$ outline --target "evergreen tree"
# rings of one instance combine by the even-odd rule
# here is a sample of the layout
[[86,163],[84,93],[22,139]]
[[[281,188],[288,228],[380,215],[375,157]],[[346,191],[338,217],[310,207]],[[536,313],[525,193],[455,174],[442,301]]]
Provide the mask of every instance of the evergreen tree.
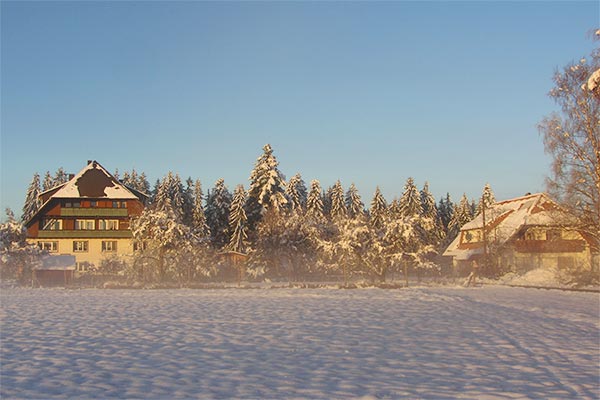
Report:
[[398,198],[394,198],[388,207],[388,213],[390,217],[397,219],[401,219],[405,216],[402,214],[402,210],[400,205],[400,201]]
[[53,187],[55,187],[63,184],[69,181],[68,176],[68,175],[61,166],[56,172],[56,173],[53,180]]
[[454,204],[449,193],[447,193],[445,198],[441,198],[439,202],[438,209],[442,225],[446,234],[448,231],[448,226],[451,220],[454,213]]
[[399,201],[400,213],[402,215],[408,217],[417,215],[421,215],[423,212],[421,204],[421,197],[412,177],[409,177],[406,182],[403,194]]
[[387,210],[387,203],[378,186],[377,186],[376,190],[372,199],[369,212],[370,212],[370,217],[371,225],[376,228],[379,228],[383,226],[385,222]]
[[454,212],[448,226],[448,236],[454,238],[459,232],[461,227],[465,224],[471,221],[473,217],[472,212],[471,206],[467,197],[464,193],[460,201],[459,205],[454,207]]
[[166,212],[173,209],[171,199],[169,195],[169,187],[168,180],[171,173],[170,173],[161,181],[157,181],[157,184],[155,188],[155,192],[156,192],[153,204],[155,209],[160,211],[164,211]]
[[158,186],[155,201],[157,208],[164,211],[168,208],[172,209],[179,223],[183,223],[184,212],[183,201],[183,186],[180,178],[178,174],[174,175],[170,170],[167,175],[163,179]]
[[263,148],[263,153],[257,160],[250,176],[250,187],[248,193],[247,214],[251,228],[259,221],[266,210],[272,210],[278,213],[287,202],[285,195],[285,187],[284,176],[278,169],[278,163],[269,144],[266,144]]
[[121,183],[126,186],[129,187],[133,188],[134,186],[133,182],[132,181],[130,173],[128,171],[124,171],[122,177],[120,180]]
[[183,216],[183,223],[189,226],[193,225],[194,199],[194,182],[190,176],[186,181],[186,186],[182,193],[182,198],[183,202],[182,206]]
[[170,180],[169,191],[169,195],[171,199],[173,208],[180,221],[184,223],[184,191],[183,184],[178,173]]
[[357,188],[353,182],[346,193],[345,201],[349,216],[352,218],[355,218],[364,214],[364,205],[359,194]]
[[489,183],[486,183],[483,189],[481,198],[480,198],[475,214],[477,215],[481,213],[484,207],[489,210],[489,207],[496,202],[495,196],[493,192]]
[[139,177],[138,181],[138,185],[136,189],[142,193],[149,195],[151,194],[150,185],[144,172],[142,172]]
[[290,209],[294,211],[302,211],[306,208],[307,194],[307,189],[303,180],[302,179],[299,173],[291,177],[287,185],[285,193],[287,198]]
[[426,181],[420,193],[422,214],[423,216],[428,217],[434,219],[438,219],[438,212],[435,200],[429,189],[429,185]]
[[0,224],[0,279],[8,278],[17,280],[22,284],[30,283],[32,270],[40,263],[40,257],[45,253],[36,245],[27,243],[26,236],[26,230],[24,226],[16,220],[14,214],[11,209],[6,208],[6,221]]
[[38,173],[35,173],[29,186],[26,195],[25,204],[24,202],[22,217],[22,222],[26,222],[30,220],[37,212],[41,206],[39,197],[40,193],[40,177]]
[[439,243],[445,236],[444,230],[434,197],[429,190],[429,186],[427,182],[425,182],[424,186],[420,193],[422,208],[422,225],[425,231],[426,240],[424,241],[428,244],[438,245]]
[[229,242],[229,217],[232,199],[231,195],[224,183],[222,178],[216,181],[213,189],[209,192],[207,197],[206,218],[211,234],[211,242],[215,248],[221,248]]
[[326,218],[330,218],[331,216],[332,200],[332,196],[333,186],[329,186],[322,194],[323,212],[323,213]]
[[324,219],[323,207],[323,203],[321,195],[322,190],[319,180],[311,180],[311,187],[307,199],[307,212],[306,210],[307,217],[311,218],[316,221]]
[[42,191],[44,192],[49,190],[53,188],[54,182],[54,180],[51,175],[49,171],[46,171],[42,185]]
[[332,188],[331,191],[331,209],[330,214],[333,221],[339,221],[347,217],[347,212],[345,204],[344,193],[340,180],[338,180]]
[[246,200],[246,192],[243,185],[238,185],[234,193],[231,205],[231,211],[229,217],[229,229],[232,233],[227,248],[232,251],[244,253],[248,245],[247,226],[247,217],[244,208]]
[[205,213],[203,206],[203,193],[200,180],[196,180],[194,186],[194,203],[193,214],[192,231],[200,238],[204,238],[209,236],[210,232],[209,228],[207,224]]

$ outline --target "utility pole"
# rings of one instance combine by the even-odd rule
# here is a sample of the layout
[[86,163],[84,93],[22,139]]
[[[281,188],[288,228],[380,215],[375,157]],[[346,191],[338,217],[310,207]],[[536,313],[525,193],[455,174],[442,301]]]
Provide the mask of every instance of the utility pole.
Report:
[[487,260],[487,244],[486,223],[486,218],[485,211],[486,207],[484,195],[482,195],[481,203],[482,205],[482,218],[483,222],[482,227],[483,251],[483,258],[484,268],[488,269]]

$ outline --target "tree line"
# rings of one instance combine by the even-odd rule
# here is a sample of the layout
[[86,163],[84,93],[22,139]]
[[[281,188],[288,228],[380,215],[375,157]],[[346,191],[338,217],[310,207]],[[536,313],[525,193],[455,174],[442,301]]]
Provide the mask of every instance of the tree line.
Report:
[[[354,182],[345,191],[340,181],[324,190],[318,180],[312,180],[308,187],[300,174],[294,175],[286,182],[271,146],[267,143],[251,171],[249,189],[238,184],[232,193],[222,179],[218,179],[205,196],[200,181],[189,178],[184,182],[177,173],[169,172],[151,188],[145,174],[134,171],[113,174],[127,187],[148,195],[146,207],[141,216],[130,221],[136,251],[133,262],[111,259],[96,268],[103,272],[120,272],[147,281],[187,281],[219,276],[223,270],[223,254],[230,251],[248,256],[243,268],[248,277],[297,280],[314,278],[341,277],[346,281],[351,277],[361,276],[384,281],[389,273],[408,264],[413,268],[425,270],[438,268],[440,254],[457,233],[462,225],[471,220],[483,202],[490,204],[494,202],[494,194],[488,184],[478,204],[464,195],[456,205],[448,194],[436,203],[427,183],[419,190],[412,177],[407,179],[401,196],[388,202],[378,188],[366,207]],[[27,192],[22,218],[24,222],[40,208],[37,199],[40,191],[48,188],[39,184],[39,175],[35,174]],[[55,175],[54,184],[64,183],[62,168]]]

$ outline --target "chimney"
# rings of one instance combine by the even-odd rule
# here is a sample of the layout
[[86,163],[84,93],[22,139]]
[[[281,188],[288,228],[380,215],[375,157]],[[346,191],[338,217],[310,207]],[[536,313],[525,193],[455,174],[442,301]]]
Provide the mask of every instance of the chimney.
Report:
[[90,165],[93,161],[94,160],[87,160],[87,165]]
[[68,174],[68,179],[70,180],[74,179],[75,175],[76,174]]

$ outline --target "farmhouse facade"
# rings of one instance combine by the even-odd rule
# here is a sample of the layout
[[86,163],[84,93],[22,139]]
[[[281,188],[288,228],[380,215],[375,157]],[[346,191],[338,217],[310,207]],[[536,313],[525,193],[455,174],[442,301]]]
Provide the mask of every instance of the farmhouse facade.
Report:
[[59,255],[75,255],[77,271],[84,271],[91,266],[98,265],[102,260],[114,257],[127,257],[132,255],[134,250],[130,225],[130,219],[141,214],[148,196],[125,186],[96,161],[88,161],[88,163],[78,174],[71,176],[69,181],[40,194],[40,209],[25,224],[27,231],[27,240],[52,254]]
[[454,267],[458,269],[468,268],[472,260],[490,261],[505,271],[523,272],[538,268],[551,268],[566,269],[580,266],[594,268],[593,262],[597,262],[598,244],[589,236],[575,228],[576,222],[573,217],[563,212],[551,198],[544,193],[538,193],[495,203],[488,207],[471,221],[463,226],[455,239],[444,252],[444,256],[452,257]]

